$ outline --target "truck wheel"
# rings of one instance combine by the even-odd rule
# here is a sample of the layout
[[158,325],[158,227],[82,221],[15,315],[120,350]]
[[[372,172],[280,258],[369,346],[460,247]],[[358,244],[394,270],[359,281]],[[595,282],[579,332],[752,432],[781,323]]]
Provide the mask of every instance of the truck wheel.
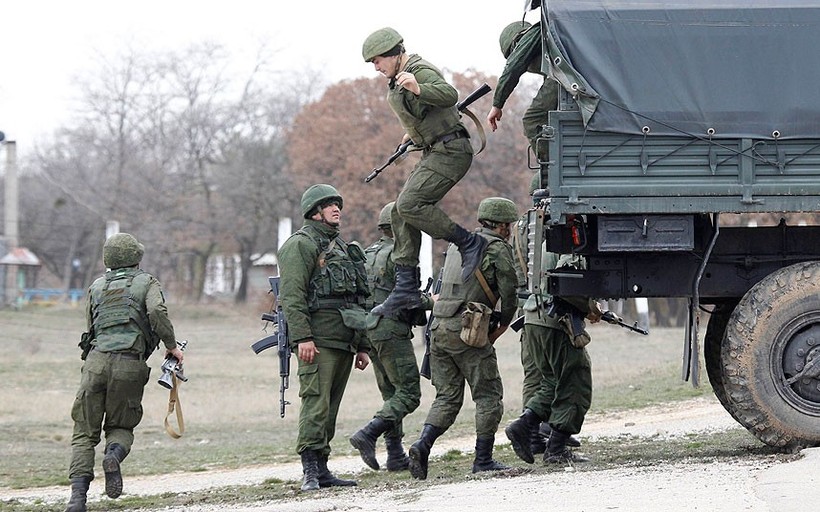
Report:
[[795,377],[809,363],[820,356],[820,262],[804,262],[784,268],[770,274],[750,289],[741,300],[729,319],[721,354],[725,390],[728,400],[734,407],[736,420],[765,444],[795,451],[803,447],[820,445],[820,377],[817,372],[789,383],[788,379]]
[[704,354],[706,370],[710,384],[715,395],[721,404],[733,418],[737,419],[734,405],[728,400],[725,388],[721,355],[721,345],[732,312],[736,305],[736,301],[729,304],[719,304],[715,306],[710,315],[704,338]]

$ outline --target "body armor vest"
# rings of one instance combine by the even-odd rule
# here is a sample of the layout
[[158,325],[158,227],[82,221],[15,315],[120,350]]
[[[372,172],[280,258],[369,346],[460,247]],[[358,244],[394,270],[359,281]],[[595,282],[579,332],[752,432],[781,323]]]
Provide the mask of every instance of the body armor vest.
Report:
[[387,237],[383,237],[365,250],[368,283],[373,303],[377,305],[385,301],[388,296],[395,286],[395,267],[389,263],[394,247],[394,239]]
[[[439,297],[433,308],[433,314],[437,317],[445,318],[455,316],[469,302],[479,302],[493,308],[489,298],[473,273],[466,281],[462,282],[461,275],[461,257],[455,244],[450,244],[447,251],[442,278],[442,285]],[[489,244],[504,242],[500,238],[486,234],[480,229],[478,234],[488,240]],[[491,290],[496,283],[488,280]]]
[[[416,96],[411,92],[398,86],[394,80],[390,82],[387,99],[390,106],[408,135],[415,145],[423,147],[430,147],[440,137],[464,128],[460,121],[460,114],[455,106],[441,108],[421,104]],[[405,70],[414,74],[422,69],[429,69],[441,75],[441,73],[436,67],[422,59],[417,55],[411,55]]]
[[370,294],[368,287],[364,253],[359,246],[347,243],[339,237],[331,239],[309,226],[305,226],[296,233],[307,236],[316,244],[320,251],[317,263],[310,278],[308,294],[308,307],[311,312],[320,309],[339,309],[351,305],[364,306]]
[[93,331],[97,349],[103,352],[132,351],[146,354],[155,347],[154,342],[146,309],[145,301],[151,279],[150,275],[139,269],[129,268],[122,268],[108,271],[104,277],[97,280],[92,284],[91,290]]

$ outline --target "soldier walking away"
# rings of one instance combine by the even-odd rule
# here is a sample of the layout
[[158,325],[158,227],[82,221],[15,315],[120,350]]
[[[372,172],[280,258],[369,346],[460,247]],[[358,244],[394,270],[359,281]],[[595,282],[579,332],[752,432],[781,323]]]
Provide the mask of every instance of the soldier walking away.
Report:
[[369,365],[369,346],[365,333],[366,304],[370,293],[368,289],[364,253],[357,244],[345,242],[339,235],[343,199],[335,188],[326,184],[317,184],[308,188],[300,200],[305,224],[286,240],[279,252],[280,278],[280,299],[288,324],[291,347],[297,354],[301,401],[297,447],[303,466],[303,491],[312,491],[323,487],[356,485],[356,481],[339,479],[330,472],[327,465],[340,404],[353,366],[362,371]]
[[[580,432],[586,414],[591,404],[592,390],[591,361],[585,347],[590,338],[583,327],[583,317],[594,323],[600,320],[601,310],[595,300],[581,297],[555,297],[530,295],[523,307],[525,314],[524,333],[522,337],[522,349],[534,364],[540,376],[539,385],[526,403],[522,415],[504,429],[517,456],[529,464],[534,462],[532,438],[539,431],[549,436],[543,459],[545,463],[584,462],[588,459],[572,451],[570,447],[581,445],[572,435]],[[580,256],[551,254],[542,246],[542,273],[564,267],[579,268],[585,265]],[[549,429],[539,429],[541,422],[548,423]],[[535,202],[543,199],[534,194]]]
[[510,469],[492,458],[495,435],[503,413],[503,389],[493,342],[508,328],[516,309],[516,276],[511,248],[507,242],[510,235],[511,223],[517,220],[518,214],[515,204],[506,198],[488,198],[481,201],[478,210],[478,218],[482,227],[475,232],[488,242],[476,272],[463,282],[461,276],[461,254],[453,244],[449,246],[445,260],[441,291],[433,309],[431,360],[432,381],[436,391],[436,397],[426,418],[420,438],[410,447],[410,472],[415,479],[427,479],[429,454],[434,441],[453,424],[463,403],[465,384],[469,385],[475,406],[476,444],[472,473]]
[[87,491],[94,476],[95,450],[104,431],[106,446],[102,465],[105,476],[105,490],[108,497],[117,499],[123,491],[121,464],[131,450],[134,439],[133,429],[140,423],[143,413],[141,402],[150,371],[146,360],[162,340],[167,354],[183,361],[183,353],[178,347],[159,281],[138,267],[144,253],[144,246],[131,234],[119,233],[110,237],[103,245],[103,259],[108,271],[93,282],[88,291],[86,306],[87,332],[83,334],[81,343],[83,363],[81,381],[71,412],[74,425],[70,468],[71,496],[65,512],[82,512],[86,510]]
[[503,115],[503,107],[524,73],[529,72],[544,76],[542,84],[522,118],[523,131],[533,151],[540,161],[549,161],[548,145],[543,143],[542,148],[536,148],[536,141],[541,131],[541,126],[549,124],[549,110],[557,110],[558,92],[558,83],[541,70],[542,52],[541,23],[531,24],[525,21],[517,21],[506,26],[501,33],[499,40],[501,51],[506,60],[505,67],[498,81],[494,94],[492,107],[486,120],[494,132]]
[[[368,337],[371,345],[370,356],[379,389],[384,401],[383,405],[371,421],[350,438],[350,442],[360,453],[363,460],[371,469],[379,470],[375,452],[377,440],[383,433],[387,451],[386,467],[388,471],[399,471],[409,469],[409,460],[402,445],[403,429],[402,422],[404,417],[416,410],[419,405],[421,396],[419,371],[412,342],[412,329],[414,325],[425,325],[426,315],[422,309],[404,310],[394,319],[369,313],[368,318]],[[391,257],[394,245],[391,224],[391,211],[395,203],[391,202],[383,207],[378,218],[378,228],[383,235],[366,250],[368,278],[373,304],[379,304],[385,300],[395,284],[395,266]],[[425,294],[424,299],[426,309],[432,308],[432,301]]]
[[420,287],[419,256],[422,231],[437,239],[444,239],[456,245],[462,257],[462,281],[467,279],[479,264],[486,242],[484,238],[468,231],[453,221],[438,205],[452,187],[462,179],[469,169],[473,158],[473,149],[457,108],[458,93],[443,77],[439,69],[415,54],[407,54],[403,45],[403,37],[395,30],[388,27],[373,32],[363,43],[362,54],[365,62],[372,62],[376,70],[388,79],[388,103],[406,132],[401,142],[411,141],[415,147],[422,150],[422,155],[399,194],[392,211],[392,227],[395,239],[393,259],[396,264],[396,283],[388,298],[373,310],[374,314],[396,318],[400,310],[411,310],[422,306]]

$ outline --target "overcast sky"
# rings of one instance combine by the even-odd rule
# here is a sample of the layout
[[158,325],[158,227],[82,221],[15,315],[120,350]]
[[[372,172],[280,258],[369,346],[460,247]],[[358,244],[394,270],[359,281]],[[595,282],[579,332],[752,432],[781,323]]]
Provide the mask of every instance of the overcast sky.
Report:
[[[417,53],[437,66],[459,72],[472,68],[498,75],[505,64],[498,48],[498,36],[503,26],[523,16],[523,0],[412,0],[399,2],[382,0],[235,0],[227,1],[199,0],[73,0],[26,0],[3,2],[0,11],[0,128],[10,140],[17,140],[19,154],[24,155],[35,142],[49,136],[56,127],[67,120],[79,91],[72,85],[77,76],[93,70],[96,53],[113,56],[118,48],[143,46],[155,50],[183,48],[192,43],[208,40],[222,43],[238,59],[251,59],[263,40],[276,50],[275,67],[280,70],[323,69],[328,84],[346,78],[377,76],[372,66],[361,61],[361,45],[365,37],[378,28],[391,25],[403,35],[408,52]],[[532,21],[535,11],[526,18]]]

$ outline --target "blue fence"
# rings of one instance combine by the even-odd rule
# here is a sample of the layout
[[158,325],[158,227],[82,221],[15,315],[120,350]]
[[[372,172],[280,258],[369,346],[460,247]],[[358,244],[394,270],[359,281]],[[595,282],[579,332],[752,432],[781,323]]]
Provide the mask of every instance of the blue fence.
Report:
[[[21,290],[22,296],[24,302],[42,301],[51,302],[55,302],[60,300],[66,296],[66,290],[54,288],[26,288]],[[68,297],[73,304],[83,299],[87,290],[77,288],[68,290]]]

